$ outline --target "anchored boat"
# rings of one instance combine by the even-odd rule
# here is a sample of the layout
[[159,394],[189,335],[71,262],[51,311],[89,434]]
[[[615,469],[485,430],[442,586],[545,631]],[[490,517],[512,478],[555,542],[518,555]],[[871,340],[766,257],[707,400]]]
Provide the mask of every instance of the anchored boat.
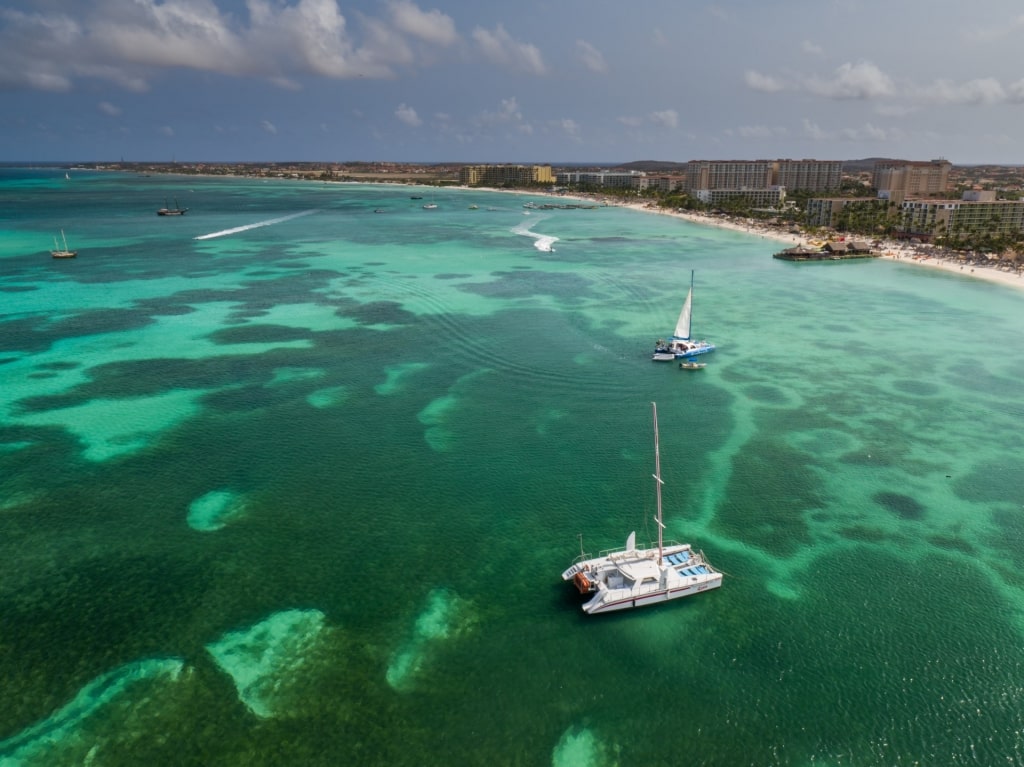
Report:
[[[655,352],[652,358],[656,361],[666,361],[677,358],[687,358],[710,352],[715,350],[715,345],[705,340],[695,341],[691,340],[691,329],[693,309],[693,288],[694,274],[691,270],[691,284],[678,319],[674,333],[667,341],[660,339],[656,342]],[[667,357],[671,353],[671,358]]]
[[564,581],[572,581],[580,593],[591,598],[581,606],[588,615],[649,605],[693,595],[722,586],[723,574],[710,564],[702,551],[695,551],[689,543],[663,542],[662,489],[656,403],[652,403],[655,452],[655,480],[657,503],[658,544],[656,549],[637,548],[635,531],[630,533],[623,549],[604,552],[594,558],[582,552],[575,562],[561,574]]

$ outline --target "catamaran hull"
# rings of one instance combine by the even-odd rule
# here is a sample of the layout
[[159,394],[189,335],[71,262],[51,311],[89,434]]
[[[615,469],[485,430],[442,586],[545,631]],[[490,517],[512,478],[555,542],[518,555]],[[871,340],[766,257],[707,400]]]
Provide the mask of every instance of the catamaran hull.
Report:
[[619,597],[604,593],[600,593],[593,599],[582,606],[583,611],[590,614],[597,614],[651,605],[690,596],[720,587],[722,583],[722,577],[720,573],[715,577],[689,586],[644,594]]
[[698,344],[685,350],[681,349],[674,350],[675,358],[688,358],[714,351],[716,347],[712,344]]

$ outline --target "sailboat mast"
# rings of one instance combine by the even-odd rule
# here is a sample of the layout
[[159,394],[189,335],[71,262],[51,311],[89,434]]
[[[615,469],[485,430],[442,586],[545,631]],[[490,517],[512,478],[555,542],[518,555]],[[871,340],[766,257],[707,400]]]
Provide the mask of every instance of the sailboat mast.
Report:
[[655,519],[658,527],[658,565],[662,565],[663,545],[663,533],[664,525],[662,519],[662,488],[663,482],[660,475],[660,457],[657,416],[656,403],[652,402],[652,408],[654,428],[655,460],[655,474],[653,475],[656,483],[657,515]]
[[693,308],[693,298],[694,276],[694,270],[691,270],[691,283],[689,292],[690,308],[690,320],[692,324]]
[[61,229],[62,238],[64,246],[64,250],[66,251],[68,250],[66,241],[66,237],[64,233],[63,229]]

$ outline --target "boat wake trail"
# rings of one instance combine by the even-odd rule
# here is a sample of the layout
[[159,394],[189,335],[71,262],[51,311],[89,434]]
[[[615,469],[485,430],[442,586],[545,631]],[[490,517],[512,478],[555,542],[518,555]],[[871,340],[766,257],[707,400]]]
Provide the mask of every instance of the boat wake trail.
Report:
[[[515,234],[530,237],[535,240],[534,247],[538,250],[544,252],[554,252],[553,244],[560,239],[554,236],[539,234],[531,231],[532,224],[524,224],[516,225],[511,231]],[[540,220],[536,220],[532,223],[539,223]]]
[[194,237],[195,240],[204,240],[216,238],[233,234],[257,228],[273,225],[318,212],[320,209],[312,209],[300,212],[281,217],[258,222],[216,232]]

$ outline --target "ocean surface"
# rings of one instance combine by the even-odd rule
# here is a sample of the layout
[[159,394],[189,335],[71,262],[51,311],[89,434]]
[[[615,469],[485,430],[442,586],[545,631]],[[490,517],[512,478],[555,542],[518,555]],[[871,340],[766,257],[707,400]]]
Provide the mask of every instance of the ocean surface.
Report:
[[[553,765],[1024,765],[1024,292],[889,260],[802,264],[773,260],[774,241],[624,209],[528,211],[529,195],[293,181],[0,169],[0,765]],[[579,595],[559,575],[584,548],[592,552],[655,536],[651,402],[658,405],[667,536],[699,547],[726,575],[722,589],[677,602],[604,616],[584,616]],[[694,270],[694,333],[719,345],[698,372],[649,361],[654,339],[670,334]],[[62,229],[77,259],[53,260],[48,252]],[[185,217],[157,218],[157,207],[189,207]]]

